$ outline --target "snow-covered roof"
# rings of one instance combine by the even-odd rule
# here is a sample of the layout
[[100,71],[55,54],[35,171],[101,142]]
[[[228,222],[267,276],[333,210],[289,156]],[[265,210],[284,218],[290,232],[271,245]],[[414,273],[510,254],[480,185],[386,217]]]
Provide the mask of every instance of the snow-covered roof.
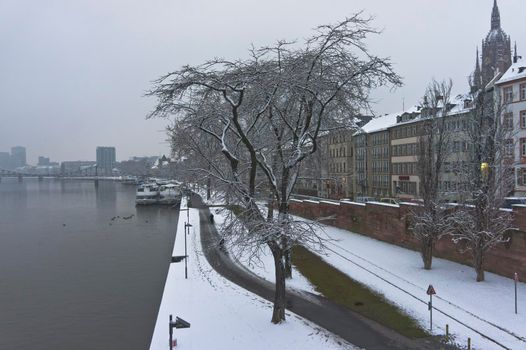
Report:
[[[385,130],[398,125],[404,125],[422,121],[420,113],[422,109],[419,105],[415,105],[404,111],[396,113],[388,114],[374,118],[353,135],[358,135],[362,133],[371,133]],[[464,101],[471,99],[470,95],[461,95],[456,96],[449,101],[451,109],[447,112],[447,116],[452,116],[462,114],[467,112],[472,108],[470,107],[466,108]],[[397,122],[397,118],[407,113],[409,114],[418,113],[419,115],[412,119],[402,122]],[[443,104],[439,102],[438,107],[443,109]],[[443,115],[440,112],[439,117]]]
[[515,80],[523,78],[526,78],[526,59],[521,59],[514,63],[510,66],[510,67],[498,81],[496,84],[498,85]]
[[405,113],[413,113],[418,111],[418,106],[414,106],[408,109],[408,110],[396,113],[388,114],[381,116],[375,117],[361,128],[360,129],[357,134],[362,133],[370,133],[385,130],[397,124],[397,117]]

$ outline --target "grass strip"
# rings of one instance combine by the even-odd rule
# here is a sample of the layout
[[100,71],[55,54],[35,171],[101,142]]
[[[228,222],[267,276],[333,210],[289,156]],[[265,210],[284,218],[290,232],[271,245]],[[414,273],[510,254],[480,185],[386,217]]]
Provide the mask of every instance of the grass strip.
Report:
[[391,304],[382,296],[374,292],[351,278],[323,260],[317,255],[302,246],[295,246],[292,252],[292,263],[302,275],[306,277],[315,288],[319,292],[325,297],[330,300],[346,307],[365,317],[375,321],[409,338],[420,338],[429,337],[428,333],[420,327],[416,321],[410,317],[397,307]]

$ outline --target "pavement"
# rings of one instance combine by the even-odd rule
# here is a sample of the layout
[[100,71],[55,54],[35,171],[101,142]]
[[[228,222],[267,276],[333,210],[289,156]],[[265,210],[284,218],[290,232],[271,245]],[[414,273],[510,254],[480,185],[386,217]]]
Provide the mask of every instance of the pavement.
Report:
[[[343,306],[330,301],[321,296],[303,291],[297,291],[287,288],[287,310],[299,315],[337,335],[352,344],[363,349],[372,350],[392,349],[397,350],[437,350],[442,349],[452,350],[457,348],[438,343],[436,338],[416,339],[410,339],[390,329],[356,313]],[[203,251],[205,256],[210,264],[221,276],[271,302],[274,300],[274,284],[259,277],[235,263],[228,255],[219,249],[219,235],[214,224],[209,221],[210,211],[200,197],[194,194],[190,198],[189,207],[200,208],[200,232]]]

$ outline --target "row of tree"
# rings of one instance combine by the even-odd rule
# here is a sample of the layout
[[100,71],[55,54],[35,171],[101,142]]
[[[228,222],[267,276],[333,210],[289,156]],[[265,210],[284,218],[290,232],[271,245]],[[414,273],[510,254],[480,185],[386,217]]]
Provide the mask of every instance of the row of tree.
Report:
[[[420,191],[422,205],[413,209],[411,213],[411,230],[420,243],[422,260],[425,269],[431,269],[433,253],[436,242],[442,237],[448,236],[456,243],[460,243],[462,250],[471,252],[477,281],[484,281],[484,257],[487,251],[499,244],[509,241],[509,233],[514,229],[512,213],[502,209],[506,196],[513,191],[514,183],[513,156],[509,148],[513,149],[513,130],[502,123],[502,114],[506,107],[493,86],[487,86],[483,89],[472,89],[472,93],[465,97],[465,109],[462,114],[464,127],[460,133],[455,133],[447,126],[453,117],[459,120],[459,116],[450,116],[452,81],[440,82],[433,81],[428,88],[424,98],[421,126],[419,130],[417,158],[417,172],[421,182]],[[440,183],[446,176],[446,165],[453,160],[462,165],[455,170],[456,178],[462,186],[456,190],[458,203],[454,207],[447,204],[449,198],[445,192],[440,190]],[[451,146],[461,140],[469,145],[467,152],[460,153]]]

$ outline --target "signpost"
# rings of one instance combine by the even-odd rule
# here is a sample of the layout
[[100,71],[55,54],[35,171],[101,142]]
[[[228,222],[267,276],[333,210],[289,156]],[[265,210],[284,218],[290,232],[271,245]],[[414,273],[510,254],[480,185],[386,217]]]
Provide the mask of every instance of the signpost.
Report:
[[518,275],[519,274],[515,272],[514,275],[515,294],[515,314],[517,314],[517,285],[519,280]]
[[432,325],[433,327],[432,318],[432,296],[437,293],[436,292],[431,284],[429,286],[426,293],[429,295],[430,299],[428,304],[428,308],[430,312],[430,329],[432,332]]

